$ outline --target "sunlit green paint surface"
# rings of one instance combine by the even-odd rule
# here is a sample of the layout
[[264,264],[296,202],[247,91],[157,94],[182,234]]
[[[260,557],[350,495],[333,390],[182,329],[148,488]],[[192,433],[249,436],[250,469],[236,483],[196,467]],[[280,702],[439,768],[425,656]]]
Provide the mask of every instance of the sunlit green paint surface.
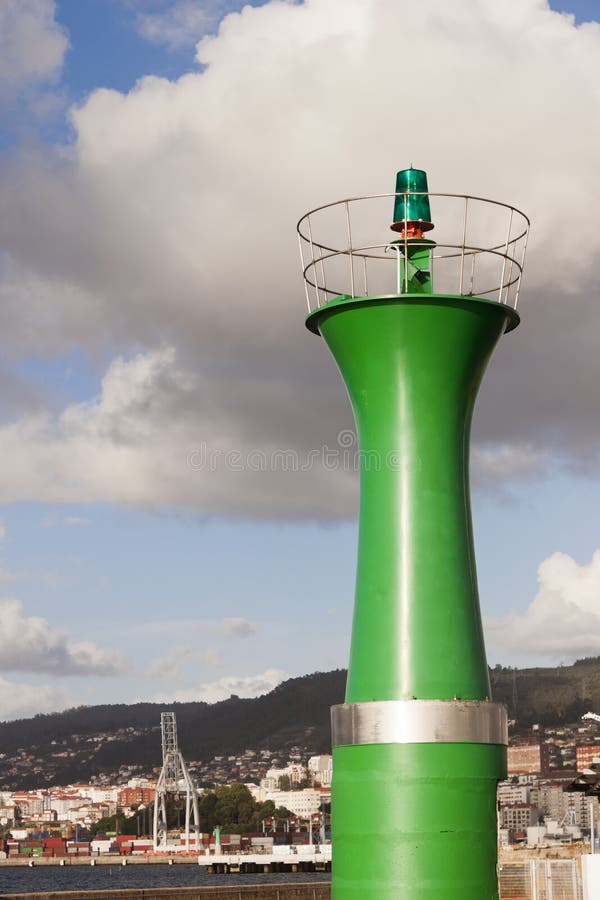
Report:
[[468,450],[472,410],[484,369],[512,311],[497,303],[432,295],[425,298],[416,297],[334,303],[313,315],[338,364],[348,390],[355,415],[361,459],[361,490],[358,563],[352,644],[346,700],[352,702],[393,699],[484,699],[490,695],[477,587],[469,497]]
[[506,773],[506,748],[495,745],[441,744],[388,744],[341,747],[334,750],[332,819],[333,867],[332,900],[498,900],[497,878],[496,784]]
[[[513,310],[492,301],[473,298],[411,294],[384,298],[337,298],[307,318],[307,327],[322,334],[336,360],[348,390],[356,420],[361,458],[361,489],[358,562],[351,652],[346,702],[404,699],[486,699],[490,693],[477,586],[470,506],[468,469],[471,417],[481,379],[499,336],[519,322]],[[334,749],[333,816],[333,899],[342,900],[496,900],[496,782],[505,776],[505,748],[494,745],[433,743],[347,746]]]

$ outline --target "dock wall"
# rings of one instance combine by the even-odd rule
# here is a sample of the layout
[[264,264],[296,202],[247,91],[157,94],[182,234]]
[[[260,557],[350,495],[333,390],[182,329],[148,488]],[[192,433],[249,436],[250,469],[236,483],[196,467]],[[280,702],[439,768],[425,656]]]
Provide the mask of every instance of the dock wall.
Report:
[[130,889],[124,890],[60,891],[10,894],[2,894],[2,900],[330,900],[330,883],[320,883],[308,884],[270,884],[235,886]]

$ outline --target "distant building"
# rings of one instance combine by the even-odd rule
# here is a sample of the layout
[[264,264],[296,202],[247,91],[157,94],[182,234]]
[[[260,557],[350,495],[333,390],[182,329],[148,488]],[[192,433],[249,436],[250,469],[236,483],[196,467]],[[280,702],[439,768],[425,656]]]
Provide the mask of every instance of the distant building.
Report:
[[501,811],[502,821],[502,827],[507,829],[511,832],[526,832],[527,828],[537,824],[539,820],[539,812],[538,807],[528,803],[519,803],[502,807]]
[[265,791],[277,791],[280,787],[280,781],[282,778],[289,779],[289,785],[299,785],[306,777],[306,770],[303,765],[291,762],[284,768],[272,768],[268,769],[263,779],[261,780],[260,785]]
[[77,793],[52,789],[51,792],[50,807],[51,811],[55,813],[58,820],[70,820],[71,816],[72,810],[80,807],[84,802],[89,803],[91,798],[82,798]]
[[529,774],[539,773],[540,774],[547,774],[549,771],[549,749],[548,745],[538,742],[525,744],[517,744],[508,747],[507,759],[508,765],[508,775]]
[[119,787],[105,786],[100,787],[92,786],[88,786],[84,792],[94,803],[109,802],[116,803],[118,799]]
[[322,799],[322,795],[320,791],[315,789],[306,789],[301,791],[269,791],[265,792],[265,799],[273,801],[276,807],[283,806],[290,810],[294,815],[305,818],[320,810]]
[[286,768],[286,772],[289,776],[292,785],[302,783],[306,778],[306,768],[301,764],[297,762],[289,762]]
[[[262,802],[264,798],[264,792],[259,785],[253,782],[244,782],[244,786],[249,790],[254,800],[258,802]],[[203,791],[202,788],[198,788],[198,792],[200,795]]]
[[12,800],[18,807],[23,818],[38,816],[42,814],[44,809],[44,802],[42,796],[34,792],[21,791],[23,792],[14,792],[11,796]]
[[15,820],[18,808],[16,804],[13,800],[6,798],[1,801],[0,806],[0,825],[12,824]]
[[282,769],[272,769],[274,768],[268,770],[260,782],[260,788],[266,791],[274,791],[278,790],[280,777],[285,773]]
[[581,772],[592,764],[596,758],[600,759],[600,744],[583,744],[576,747],[576,767],[578,772]]
[[155,799],[155,788],[143,787],[127,787],[122,789],[118,792],[117,801],[118,807],[129,807],[140,804],[147,805],[153,803]]
[[87,803],[77,807],[71,807],[69,811],[69,821],[81,825],[90,825],[111,814],[109,810],[115,804],[103,804]]
[[125,787],[147,787],[152,788],[156,787],[156,779],[150,779],[144,776],[136,776],[129,779]]
[[308,770],[313,782],[317,782],[323,786],[327,786],[331,785],[332,775],[332,756],[328,754],[310,757],[308,761]]
[[[571,792],[564,790],[570,783],[572,779],[561,779],[563,780],[542,781],[531,789],[531,802],[536,804],[540,811],[541,815],[555,821],[573,823],[580,827],[585,828],[589,827],[590,821],[589,809],[590,799],[581,792]],[[598,803],[596,799],[596,814],[598,816]]]
[[497,794],[498,806],[507,806],[517,804],[524,804],[530,802],[530,786],[527,784],[515,784],[508,782],[502,782],[498,785]]

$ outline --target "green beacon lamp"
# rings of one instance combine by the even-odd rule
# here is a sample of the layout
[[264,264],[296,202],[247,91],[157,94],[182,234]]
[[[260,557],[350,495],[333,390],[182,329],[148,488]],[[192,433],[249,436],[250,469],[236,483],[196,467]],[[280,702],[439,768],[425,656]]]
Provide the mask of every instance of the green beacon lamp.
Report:
[[[332,790],[333,900],[498,900],[496,785],[506,774],[507,721],[504,706],[492,702],[479,605],[470,508],[468,463],[471,418],[479,385],[498,338],[518,325],[517,303],[529,226],[527,217],[509,205],[470,196],[428,193],[426,172],[411,167],[398,173],[395,194],[338,201],[308,213],[297,223],[308,307],[307,328],[325,339],[344,379],[355,416],[360,468],[359,545],[351,648],[345,703],[332,708],[333,780]],[[385,237],[393,200],[392,241]],[[332,222],[340,222],[337,243],[332,236]],[[423,236],[435,228],[436,241]]]
[[431,218],[427,179],[425,171],[412,168],[397,172],[396,185],[396,196],[394,206],[394,221],[390,229],[401,233],[403,239],[392,242],[396,245],[405,243],[400,269],[400,285],[406,293],[431,293],[433,289],[430,267],[431,249],[435,246],[434,242],[423,238],[423,233],[434,228]]

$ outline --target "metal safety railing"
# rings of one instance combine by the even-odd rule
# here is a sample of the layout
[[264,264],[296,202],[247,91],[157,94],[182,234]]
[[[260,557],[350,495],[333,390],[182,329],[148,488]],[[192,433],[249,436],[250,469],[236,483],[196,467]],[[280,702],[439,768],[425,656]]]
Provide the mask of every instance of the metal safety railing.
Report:
[[429,271],[434,293],[489,298],[516,308],[522,275],[530,223],[526,215],[510,205],[474,196],[442,193],[428,193],[435,228],[424,237],[410,237],[408,228],[400,236],[393,234],[386,241],[386,231],[395,197],[404,198],[405,210],[408,197],[420,196],[416,192],[408,194],[384,194],[351,198],[324,205],[308,213],[299,220],[297,228],[308,309],[312,311],[336,296],[381,296],[409,293],[409,264],[403,264],[419,249],[429,252]]
[[498,868],[499,894],[501,900],[582,900],[583,895],[580,865],[578,859],[562,860],[533,859],[519,863],[501,864]]

